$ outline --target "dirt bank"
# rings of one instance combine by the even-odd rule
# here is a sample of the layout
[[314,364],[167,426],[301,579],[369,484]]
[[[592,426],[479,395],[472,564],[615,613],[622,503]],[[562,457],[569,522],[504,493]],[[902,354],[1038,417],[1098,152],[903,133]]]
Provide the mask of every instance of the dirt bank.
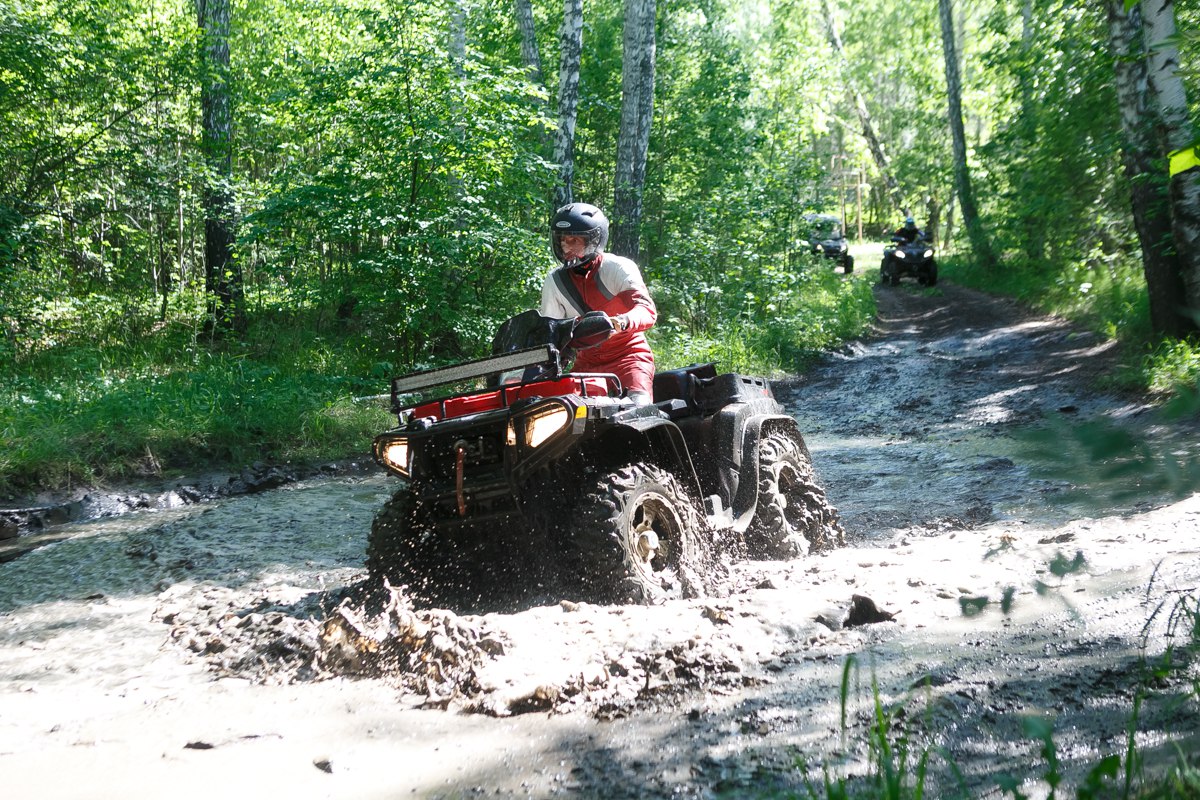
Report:
[[[1123,752],[1141,652],[1162,652],[1168,611],[1200,582],[1194,429],[1162,421],[1142,402],[1098,392],[1095,381],[1113,368],[1112,347],[1057,320],[1029,315],[1013,304],[948,285],[933,291],[879,288],[880,332],[776,390],[805,430],[814,462],[850,534],[848,547],[803,561],[738,564],[731,595],[644,608],[549,603],[526,611],[463,617],[395,605],[386,617],[367,618],[342,602],[360,579],[369,519],[394,487],[381,475],[310,479],[262,493],[67,527],[63,539],[0,567],[0,766],[15,797],[207,797],[215,791],[263,791],[300,797],[488,796],[691,797],[804,795],[805,766],[865,773],[874,696],[915,750],[931,747],[931,778],[949,786],[946,758],[956,763],[971,796],[996,795],[1002,774],[1016,774],[1036,797],[1046,767],[1024,721],[1031,715],[1054,721],[1061,770],[1073,782],[1104,755]],[[1165,680],[1144,700],[1138,742],[1152,758],[1197,729],[1195,705],[1172,703],[1187,687]],[[367,663],[353,637],[406,642],[385,668]],[[866,625],[850,615],[874,607]]]

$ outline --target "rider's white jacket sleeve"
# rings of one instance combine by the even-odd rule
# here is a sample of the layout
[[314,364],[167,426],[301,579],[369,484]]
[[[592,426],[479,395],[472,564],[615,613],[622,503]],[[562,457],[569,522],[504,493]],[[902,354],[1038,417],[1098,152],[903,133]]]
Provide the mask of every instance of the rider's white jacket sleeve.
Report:
[[[657,313],[637,264],[628,258],[605,253],[599,266],[590,271],[580,288],[586,307],[613,315],[623,315],[626,325],[622,332],[632,333],[646,330],[655,324]],[[552,272],[544,282],[539,313],[546,317],[571,318],[581,314],[575,302],[566,296]]]
[[629,327],[625,330],[632,332],[647,330],[655,324],[657,311],[637,264],[629,258],[606,254],[598,272],[597,283],[603,295],[610,301],[616,300],[628,322]]

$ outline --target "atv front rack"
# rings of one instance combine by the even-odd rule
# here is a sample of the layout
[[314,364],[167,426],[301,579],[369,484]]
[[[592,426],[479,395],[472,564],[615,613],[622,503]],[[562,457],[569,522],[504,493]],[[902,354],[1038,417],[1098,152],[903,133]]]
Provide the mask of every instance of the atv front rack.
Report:
[[[616,375],[595,373],[578,373],[562,377],[559,351],[550,344],[536,347],[505,353],[459,364],[414,373],[393,379],[391,387],[391,409],[398,417],[421,418],[449,419],[506,407],[517,399],[574,394],[585,396],[619,396],[623,389]],[[514,371],[524,371],[531,367],[543,367],[536,377],[510,382],[486,390],[474,389],[435,400],[406,402],[403,398],[421,390]]]
[[393,379],[391,389],[393,410],[396,410],[398,396],[421,390],[518,369],[541,365],[552,366],[556,374],[561,370],[559,353],[551,344],[487,357],[445,367],[421,371]]
[[588,397],[619,396],[621,392],[619,379],[615,375],[594,373],[577,373],[550,380],[540,379],[532,381],[506,384],[501,387],[482,391],[478,390],[402,407],[396,411],[402,425],[406,416],[410,419],[432,418],[437,421],[457,418],[507,407],[520,399],[569,395]]

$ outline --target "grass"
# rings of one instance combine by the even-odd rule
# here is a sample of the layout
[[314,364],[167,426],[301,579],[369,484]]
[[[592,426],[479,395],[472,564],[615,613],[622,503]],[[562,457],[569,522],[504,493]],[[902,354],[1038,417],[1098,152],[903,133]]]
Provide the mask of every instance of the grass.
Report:
[[102,326],[82,327],[77,318],[59,319],[60,333],[48,338],[49,345],[22,358],[17,372],[0,380],[0,428],[5,446],[0,451],[0,489],[14,491],[96,484],[128,478],[178,474],[183,471],[244,465],[260,461],[271,463],[313,461],[367,452],[372,434],[386,427],[391,418],[377,405],[354,402],[353,397],[382,392],[387,378],[373,374],[370,362],[362,358],[352,334],[329,338],[300,319],[290,328],[257,321],[251,338],[214,347],[202,341],[197,331],[179,322],[115,330]]
[[[836,775],[828,764],[820,769],[819,783],[813,781],[806,766],[802,765],[806,795],[811,800],[850,800],[857,798],[876,800],[921,800],[926,796],[928,772],[933,748],[920,747],[910,737],[907,729],[901,721],[904,705],[885,706],[876,677],[872,671],[871,684],[871,719],[865,733],[868,762],[866,774],[852,778],[846,775]],[[840,687],[840,727],[844,751],[849,732],[848,721],[848,705],[851,698],[851,677],[857,678],[859,667],[857,655],[851,654],[844,662]]]

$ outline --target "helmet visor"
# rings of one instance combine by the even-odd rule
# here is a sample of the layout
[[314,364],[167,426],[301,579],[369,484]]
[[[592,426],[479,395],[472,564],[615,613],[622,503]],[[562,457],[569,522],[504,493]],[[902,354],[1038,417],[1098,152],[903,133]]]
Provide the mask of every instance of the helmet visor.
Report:
[[552,247],[555,257],[566,266],[578,266],[591,260],[601,250],[603,232],[598,228],[586,231],[556,230],[552,231]]

